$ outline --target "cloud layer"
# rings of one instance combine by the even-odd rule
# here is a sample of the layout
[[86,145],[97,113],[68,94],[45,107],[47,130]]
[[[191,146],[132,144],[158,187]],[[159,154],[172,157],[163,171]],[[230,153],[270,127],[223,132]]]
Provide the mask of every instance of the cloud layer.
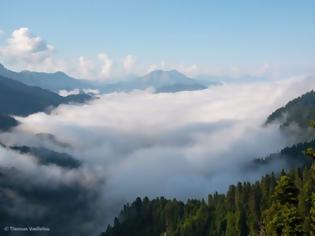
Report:
[[[97,201],[102,199],[98,190],[102,185],[103,178],[100,172],[82,167],[75,169],[67,169],[54,165],[44,165],[39,163],[33,156],[25,154],[20,154],[4,147],[0,146],[0,196],[1,200],[0,207],[0,211],[2,216],[1,227],[10,226],[21,227],[40,226],[52,229],[48,234],[59,235],[72,235],[98,233],[101,229],[97,227],[97,220],[106,217],[106,211],[101,209],[102,203]],[[100,212],[95,212],[95,208],[100,209]],[[63,222],[67,222],[65,226]]]
[[[74,169],[66,169],[59,166],[39,164],[35,157],[15,153],[0,146],[0,173],[6,175],[11,168],[16,168],[18,178],[8,175],[1,184],[10,183],[4,197],[18,205],[23,204],[34,210],[28,214],[39,216],[31,219],[37,223],[41,216],[50,223],[52,215],[46,214],[47,210],[55,208],[67,217],[71,217],[63,211],[83,217],[74,217],[72,223],[83,226],[76,229],[81,232],[94,228],[99,231],[116,215],[121,206],[139,196],[158,197],[156,196],[174,197],[184,200],[188,198],[202,198],[215,191],[225,192],[229,184],[244,180],[254,181],[268,170],[244,171],[244,166],[256,158],[263,157],[295,142],[282,135],[275,126],[263,127],[262,125],[268,115],[278,107],[315,86],[315,78],[293,78],[288,80],[247,84],[230,84],[212,87],[207,90],[188,92],[154,94],[149,91],[136,91],[129,93],[115,93],[102,95],[97,99],[83,105],[61,105],[50,113],[37,113],[24,118],[16,117],[22,123],[13,132],[0,134],[0,142],[8,146],[23,145],[34,147],[43,147],[61,153],[67,153],[81,161],[83,165]],[[39,202],[35,208],[22,193],[30,195],[35,193],[50,195],[60,198],[61,204],[56,206],[52,198],[42,202],[40,197],[32,202]],[[81,205],[86,207],[81,212],[74,212],[66,209],[71,202],[76,209]],[[28,180],[28,190],[18,188],[24,179]],[[59,233],[70,235],[72,224]]]
[[[239,180],[252,180],[259,177],[262,173],[241,173],[240,167],[251,160],[278,151],[283,147],[293,142],[282,136],[275,127],[263,128],[262,124],[267,116],[278,107],[283,105],[289,100],[314,87],[314,79],[304,79],[296,78],[287,81],[236,85],[226,85],[214,87],[207,90],[169,94],[153,94],[148,91],[137,91],[129,93],[116,93],[105,95],[85,105],[61,105],[50,114],[39,113],[23,118],[18,118],[21,124],[13,133],[2,134],[0,141],[9,145],[18,145],[41,146],[60,152],[66,152],[83,161],[84,167],[104,173],[105,184],[101,187],[105,203],[118,202],[117,206],[138,196],[163,196],[185,199],[192,197],[204,197],[209,193],[215,191],[225,191],[228,185]],[[39,133],[48,133],[54,135],[58,141],[43,140]]]

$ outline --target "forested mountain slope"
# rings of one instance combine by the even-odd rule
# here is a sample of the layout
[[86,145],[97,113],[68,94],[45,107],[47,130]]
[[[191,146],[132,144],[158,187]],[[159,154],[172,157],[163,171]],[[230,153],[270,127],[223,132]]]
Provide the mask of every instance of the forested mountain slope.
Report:
[[287,103],[285,106],[278,109],[271,114],[267,119],[266,124],[274,122],[280,122],[280,126],[283,128],[287,127],[291,125],[296,125],[300,128],[304,129],[309,127],[309,123],[311,120],[315,120],[315,93],[313,90]]
[[265,168],[270,170],[270,166],[277,164],[279,168],[283,167],[288,170],[266,175],[254,183],[247,182],[239,183],[230,186],[226,194],[209,194],[207,199],[196,200],[192,199],[185,202],[174,199],[166,199],[162,197],[151,200],[147,198],[142,199],[138,198],[131,204],[126,204],[114,221],[113,225],[109,225],[101,236],[119,236],[123,235],[138,236],[159,236],[163,235],[174,236],[215,236],[219,235],[230,236],[262,236],[313,235],[315,232],[315,168],[311,158],[305,155],[305,149],[310,148],[315,149],[315,140],[307,142],[298,144],[285,148],[278,153],[272,154],[265,158],[257,159],[245,167],[246,171],[256,171],[260,168]]
[[36,112],[43,111],[50,107],[54,107],[64,103],[75,102],[82,102],[92,98],[88,95],[81,94],[73,96],[65,97],[60,96],[57,94],[47,90],[37,87],[32,87],[11,79],[1,76],[0,77],[0,114],[7,115],[14,115],[25,116]]
[[142,199],[138,198],[132,203],[124,206],[119,216],[114,220],[114,224],[108,226],[102,236],[159,236],[163,235],[174,236],[211,236],[224,235],[228,236],[269,235],[313,235],[315,228],[315,197],[311,196],[315,189],[315,166],[311,168],[297,169],[291,171],[286,175],[283,171],[279,177],[272,173],[261,178],[261,180],[252,184],[247,182],[231,185],[226,194],[210,194],[206,200],[189,200],[186,202],[179,201],[175,199],[169,200],[162,197],[151,200],[147,198]]
[[281,169],[286,169],[303,168],[303,167],[311,165],[312,162],[311,159],[304,155],[304,151],[308,148],[314,148],[315,150],[315,140],[313,139],[312,141],[295,144],[289,147],[287,147],[283,149],[278,153],[274,153],[269,155],[269,156],[262,158],[255,159],[252,163],[248,164],[248,166],[247,167],[253,170],[257,170],[257,168],[263,168],[270,169],[270,166],[275,165],[276,165]]

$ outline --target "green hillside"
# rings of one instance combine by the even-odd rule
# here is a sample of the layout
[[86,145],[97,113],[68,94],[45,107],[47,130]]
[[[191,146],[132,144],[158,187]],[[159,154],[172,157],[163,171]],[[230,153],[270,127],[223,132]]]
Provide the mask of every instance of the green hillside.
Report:
[[313,90],[291,101],[284,106],[278,109],[271,114],[267,119],[266,124],[269,124],[275,122],[280,122],[280,127],[285,128],[295,123],[299,127],[304,129],[308,127],[308,125],[311,120],[315,120],[315,93]]
[[0,76],[0,114],[7,115],[14,115],[25,116],[37,112],[44,111],[49,108],[57,106],[64,103],[77,102],[83,102],[91,98],[89,95],[82,94],[69,96],[70,97],[62,97],[57,94],[47,90],[37,87],[33,87],[5,77]]
[[263,235],[274,236],[281,235],[285,236],[294,235],[314,235],[315,225],[315,197],[311,195],[315,190],[315,165],[312,168],[308,167],[301,169],[292,170],[286,174],[283,172],[278,176],[272,173],[261,178],[261,180],[252,184],[248,182],[238,184],[230,186],[227,194],[210,194],[207,199],[201,200],[189,200],[186,202],[179,201],[175,199],[169,200],[162,197],[150,200],[147,198],[142,199],[138,198],[132,203],[125,205],[117,218],[115,218],[113,225],[109,225],[102,236],[206,236],[215,236],[219,235],[234,236]]

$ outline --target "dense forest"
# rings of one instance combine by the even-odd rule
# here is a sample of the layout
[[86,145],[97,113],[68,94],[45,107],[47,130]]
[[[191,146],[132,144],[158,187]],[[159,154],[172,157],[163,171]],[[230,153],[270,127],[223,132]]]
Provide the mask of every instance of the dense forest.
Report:
[[280,124],[281,128],[287,127],[293,124],[298,126],[303,129],[308,128],[309,121],[315,119],[315,112],[314,108],[315,100],[315,92],[313,90],[299,97],[294,99],[288,103],[283,107],[280,108],[275,111],[267,118],[266,123],[267,124],[278,121]]
[[278,177],[274,173],[265,176],[259,181],[252,184],[247,182],[230,186],[227,194],[210,194],[207,200],[189,200],[185,203],[174,199],[168,200],[162,197],[151,200],[147,198],[142,199],[138,198],[130,205],[125,205],[118,218],[115,218],[113,226],[109,226],[102,236],[121,236],[125,235],[134,236],[158,236],[162,235],[173,236],[215,236],[219,235],[234,236],[239,235],[243,236],[252,235],[315,235],[315,187],[314,183],[315,179],[315,164],[311,167],[307,167],[290,171],[286,173],[283,171]]

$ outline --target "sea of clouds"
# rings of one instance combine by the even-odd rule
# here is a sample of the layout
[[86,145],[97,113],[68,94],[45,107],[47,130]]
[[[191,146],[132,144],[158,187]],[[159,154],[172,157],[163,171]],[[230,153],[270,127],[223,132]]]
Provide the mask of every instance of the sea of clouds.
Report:
[[[147,196],[151,198],[161,196],[185,200],[189,198],[202,198],[215,191],[224,192],[230,184],[240,181],[254,181],[266,172],[261,170],[245,172],[243,166],[255,159],[280,151],[283,147],[293,144],[294,140],[283,135],[275,125],[263,126],[269,114],[292,99],[314,88],[315,78],[293,78],[284,80],[237,84],[227,84],[211,87],[207,90],[173,93],[163,93],[157,94],[150,91],[135,91],[128,93],[116,93],[101,95],[96,99],[84,105],[61,105],[49,113],[38,113],[25,117],[16,117],[22,123],[11,132],[0,134],[0,142],[8,146],[21,145],[36,147],[43,147],[62,153],[67,153],[81,161],[83,165],[74,169],[67,169],[52,165],[40,165],[32,155],[19,154],[0,146],[0,164],[2,172],[11,168],[16,169],[28,181],[30,195],[33,188],[40,188],[42,192],[49,188],[57,189],[61,186],[63,190],[74,186],[81,197],[77,204],[87,201],[86,208],[82,210],[89,219],[84,227],[87,231],[92,228],[105,229],[106,225],[125,203],[132,201],[139,196]],[[49,139],[37,134],[52,134],[55,138]],[[66,203],[70,199],[63,199],[62,191],[57,196]],[[38,212],[45,211],[45,206],[38,205]],[[23,181],[14,179],[18,184]],[[87,219],[80,217],[79,222]]]

